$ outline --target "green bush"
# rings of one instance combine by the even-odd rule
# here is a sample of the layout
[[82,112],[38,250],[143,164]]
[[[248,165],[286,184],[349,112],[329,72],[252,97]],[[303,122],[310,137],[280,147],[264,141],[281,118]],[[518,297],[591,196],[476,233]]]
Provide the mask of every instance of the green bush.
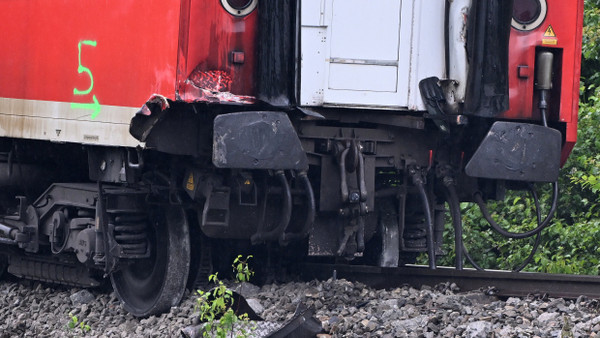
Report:
[[[526,267],[525,271],[556,273],[581,274],[598,274],[600,262],[600,218],[580,219],[573,223],[567,222],[563,219],[557,217],[542,233],[542,243],[530,264]],[[464,244],[476,263],[487,269],[494,269],[513,270],[522,264],[528,257],[534,246],[535,237],[524,239],[508,239],[495,232],[483,217],[477,205],[464,203],[462,207],[463,233]],[[521,192],[511,192],[504,202],[489,202],[488,207],[493,217],[500,226],[511,232],[523,232],[537,227],[537,220],[534,204],[531,198],[526,196]],[[448,223],[445,233],[445,250],[448,254],[440,260],[440,264],[453,266],[455,258],[453,243],[454,237],[452,228]],[[542,198],[542,205],[550,205],[549,194],[545,194]]]

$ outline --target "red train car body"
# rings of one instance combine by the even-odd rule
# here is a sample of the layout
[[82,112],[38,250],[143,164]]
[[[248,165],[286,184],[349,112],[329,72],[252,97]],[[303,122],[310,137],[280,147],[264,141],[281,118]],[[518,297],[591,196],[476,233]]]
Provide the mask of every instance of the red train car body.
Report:
[[579,83],[581,60],[581,39],[583,23],[583,2],[576,3],[552,3],[550,11],[546,3],[544,18],[537,28],[526,31],[521,30],[522,26],[515,22],[516,28],[511,33],[509,48],[510,52],[509,56],[510,108],[503,116],[507,118],[540,119],[539,110],[536,105],[537,95],[532,95],[535,91],[535,77],[536,53],[540,50],[548,50],[556,52],[560,62],[553,71],[557,79],[553,88],[554,92],[550,118],[565,123],[565,145],[563,149],[561,163],[565,162],[577,139],[577,123],[579,96]]

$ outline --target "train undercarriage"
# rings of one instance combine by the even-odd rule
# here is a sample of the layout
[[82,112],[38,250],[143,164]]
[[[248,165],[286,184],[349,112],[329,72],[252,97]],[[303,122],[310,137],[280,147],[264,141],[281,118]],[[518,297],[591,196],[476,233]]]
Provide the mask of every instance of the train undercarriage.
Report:
[[[469,201],[477,191],[486,199],[503,198],[503,181],[468,177],[463,170],[476,150],[471,138],[483,138],[491,125],[486,119],[470,121],[468,134],[463,133],[466,119],[457,117],[443,121],[449,132],[442,131],[436,121],[412,114],[368,113],[357,111],[340,113],[334,109],[307,112],[293,111],[288,113],[264,110],[217,114],[209,106],[173,103],[166,118],[151,104],[152,115],[137,115],[132,121],[132,134],[142,137],[147,149],[99,147],[10,139],[2,140],[4,155],[1,170],[3,213],[0,219],[0,261],[9,273],[24,278],[87,287],[99,285],[104,277],[109,277],[114,289],[128,311],[139,317],[161,312],[177,304],[198,269],[200,236],[204,241],[227,240],[236,241],[255,251],[265,250],[265,244],[277,245],[298,261],[308,256],[337,257],[382,266],[394,266],[414,262],[417,253],[428,253],[430,268],[436,268],[436,256],[442,255],[442,234],[445,223],[446,205],[457,206],[459,201]],[[513,123],[512,128],[522,128],[525,124]],[[461,245],[461,236],[456,236],[456,245]]]

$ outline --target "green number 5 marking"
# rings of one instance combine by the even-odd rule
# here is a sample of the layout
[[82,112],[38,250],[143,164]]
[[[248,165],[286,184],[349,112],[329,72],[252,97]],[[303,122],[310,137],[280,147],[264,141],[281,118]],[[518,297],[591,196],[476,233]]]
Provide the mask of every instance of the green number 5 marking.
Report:
[[[94,85],[93,77],[92,73],[90,69],[82,65],[81,58],[81,49],[82,45],[86,45],[96,47],[97,43],[96,41],[88,40],[83,40],[78,43],[78,74],[86,73],[90,79],[90,87],[86,90],[80,90],[76,88],[73,89],[73,95],[85,95],[89,94],[92,90]],[[71,109],[86,109],[93,110],[91,115],[91,119],[96,118],[100,111],[100,105],[95,95],[93,95],[92,99],[93,103],[71,103]]]
[[81,60],[81,48],[83,44],[95,47],[98,43],[95,41],[88,40],[84,40],[79,42],[78,47],[78,59],[79,63],[78,68],[78,72],[79,74],[83,73],[87,73],[90,79],[90,87],[86,90],[82,91],[75,88],[73,89],[73,93],[76,95],[85,95],[90,93],[93,88],[93,77],[91,72],[90,69],[82,65]]

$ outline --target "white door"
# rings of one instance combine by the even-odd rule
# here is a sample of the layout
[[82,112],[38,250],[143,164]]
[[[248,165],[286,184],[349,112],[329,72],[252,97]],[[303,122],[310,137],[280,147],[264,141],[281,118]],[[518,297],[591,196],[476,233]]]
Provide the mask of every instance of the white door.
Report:
[[[422,53],[414,48],[419,45],[415,38],[421,30],[415,26],[415,14],[419,19],[425,6],[427,11],[434,10],[427,15],[431,18],[426,24],[435,26],[434,33],[428,32],[431,45],[440,45],[435,49],[439,52],[435,67],[423,67],[438,76],[443,75],[444,59],[444,0],[427,0],[423,6],[419,0],[302,0],[302,20],[301,43],[302,56],[301,75],[301,104],[308,106],[343,106],[392,109],[415,107],[420,98],[411,86],[419,85],[412,77],[421,75],[416,67],[428,62],[423,59],[413,59]],[[430,54],[426,60],[434,60]]]

